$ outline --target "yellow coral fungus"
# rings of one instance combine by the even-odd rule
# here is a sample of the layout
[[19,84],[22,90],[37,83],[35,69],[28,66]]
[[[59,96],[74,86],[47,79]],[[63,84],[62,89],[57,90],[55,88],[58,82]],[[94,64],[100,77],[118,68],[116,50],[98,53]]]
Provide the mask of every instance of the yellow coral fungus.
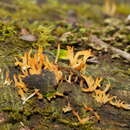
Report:
[[71,83],[72,78],[73,74],[72,71],[68,77],[65,75],[65,80],[69,83]]
[[92,54],[91,50],[80,51],[78,52],[74,55],[74,48],[69,46],[67,47],[68,51],[67,54],[68,52],[68,58],[70,62],[70,66],[74,69],[81,71],[83,68],[84,70],[84,68],[86,64],[87,59],[92,56],[94,55]]
[[115,14],[117,6],[116,7],[116,3],[115,0],[103,0],[105,1],[104,6],[104,10],[107,15],[113,16]]
[[110,87],[110,84],[107,84],[105,89],[103,90],[95,90],[95,95],[93,96],[97,102],[102,103],[100,104],[105,104],[110,101],[112,101],[113,98],[115,98],[115,96],[110,96],[110,94],[107,94],[108,91]]
[[17,79],[16,75],[14,75],[15,88],[16,86],[18,89],[18,93],[21,97],[22,100],[25,100],[26,99],[25,92],[27,91],[27,87],[26,86],[22,80],[20,76],[19,75]]
[[36,53],[32,56],[31,57],[32,51],[31,49],[29,52],[25,52],[24,55],[25,56],[22,56],[18,59],[20,59],[19,61],[16,57],[16,61],[15,64],[16,66],[20,66],[22,72],[27,72],[28,69],[28,73],[31,74],[40,74],[42,70],[42,68],[44,64],[44,55],[42,53],[42,49],[40,46],[37,53]]
[[94,92],[97,88],[98,87],[102,86],[100,84],[100,83],[102,80],[102,78],[96,78],[95,82],[93,78],[92,77],[92,76],[81,75],[85,80],[88,86],[88,88],[85,88],[81,87],[81,90],[84,92]]
[[[18,76],[14,75],[14,79],[15,85],[18,89],[18,93],[24,101],[25,102],[32,97],[32,96],[37,95],[39,100],[40,99],[43,98],[41,94],[39,89],[34,89],[35,92],[30,95],[30,96],[26,98],[26,93],[28,89],[23,80],[25,77],[36,74],[40,74],[45,71],[42,70],[47,70],[54,73],[55,75],[56,82],[58,85],[59,81],[60,81],[65,78],[67,82],[72,83],[73,79],[75,82],[79,79],[81,79],[79,83],[80,83],[81,90],[84,92],[93,92],[96,94],[92,97],[94,97],[96,101],[102,104],[106,104],[108,102],[112,105],[113,105],[119,108],[130,109],[130,104],[126,104],[122,101],[118,100],[116,100],[116,96],[110,96],[110,94],[107,94],[108,91],[110,87],[110,83],[106,85],[104,90],[100,90],[102,78],[97,78],[94,80],[92,76],[88,76],[81,73],[81,69],[82,71],[86,66],[86,62],[89,57],[93,56],[92,52],[89,50],[81,51],[77,52],[74,56],[74,51],[73,47],[68,46],[67,48],[68,50],[68,58],[70,62],[70,67],[74,70],[74,69],[79,71],[79,74],[77,75],[73,73],[73,71],[72,71],[68,77],[67,79],[66,77],[68,76],[63,76],[63,72],[61,71],[62,67],[58,66],[57,61],[58,63],[58,57],[59,53],[58,51],[57,57],[55,61],[55,63],[49,61],[48,57],[43,54],[43,51],[41,47],[39,47],[37,52],[33,54],[32,55],[32,50],[28,50],[30,51],[24,53],[24,56],[19,57],[19,59],[16,59],[16,61],[15,65],[19,66],[21,70],[21,74],[17,75]],[[85,124],[84,123],[89,120],[89,117],[82,119],[79,117],[78,113],[73,110],[72,110],[74,115],[76,116],[81,124]],[[51,100],[51,98],[55,98],[55,96],[63,96],[65,95],[58,93],[56,93],[52,95],[54,96],[48,98],[48,100]],[[94,112],[94,115],[98,118],[96,119],[100,120],[100,118],[97,113]],[[6,80],[4,81],[8,81],[9,79],[9,75],[7,72],[6,76]],[[85,89],[84,84],[84,83],[88,85],[87,86]],[[93,109],[89,110],[93,112]],[[86,107],[85,109],[87,110],[88,108]],[[60,49],[60,45],[59,48],[57,49]],[[74,78],[72,77],[77,76]]]
[[84,104],[84,108],[86,111],[90,111],[93,112],[94,115],[99,122],[101,119],[97,112],[94,111],[94,109],[85,105]]
[[70,102],[68,102],[67,106],[66,106],[62,109],[64,113],[66,113],[72,111],[72,108]]
[[31,56],[32,52],[32,50],[28,50],[30,51],[24,53],[24,56],[19,57],[19,61],[18,59],[16,59],[15,65],[20,67],[22,74],[19,74],[16,78],[16,75],[14,75],[14,79],[15,85],[18,89],[18,93],[21,97],[23,101],[24,100],[26,99],[25,94],[25,93],[27,90],[27,88],[25,84],[22,80],[24,78],[29,75],[38,74],[40,74],[42,72],[42,68],[44,64],[44,57],[42,53],[43,51],[41,47],[39,47],[37,53],[35,53],[35,54]]
[[[21,80],[24,78],[30,75],[39,74],[43,73],[42,72],[42,70],[48,69],[49,71],[54,72],[57,82],[58,83],[62,78],[62,73],[59,69],[58,66],[50,62],[47,56],[43,55],[43,51],[41,47],[39,47],[37,52],[34,54],[32,54],[32,50],[28,50],[30,51],[24,53],[24,56],[19,57],[19,59],[16,59],[16,61],[15,65],[20,67],[21,71],[21,75],[20,73],[17,77],[14,75],[15,86],[20,89],[18,91],[19,95],[23,98],[21,99],[25,99],[25,95],[24,93],[26,92],[27,88],[23,81]],[[38,97],[43,97],[39,94],[41,93],[37,93],[35,94],[40,96]]]
[[78,113],[79,112],[76,112],[73,108],[72,112],[74,116],[76,116],[80,124],[84,125],[85,124],[91,119],[89,116],[85,118],[83,118],[81,119]]
[[55,65],[49,61],[48,57],[45,57],[45,59],[46,59],[44,64],[45,66],[46,67],[43,69],[48,69],[49,71],[54,72],[56,77],[57,83],[62,79],[62,72],[59,70],[57,65]]
[[113,101],[110,101],[110,104],[119,108],[121,108],[125,109],[130,110],[130,104],[125,104],[124,101],[118,100],[115,98],[115,101],[111,100]]
[[4,85],[10,85],[12,82],[12,80],[10,80],[9,74],[10,73],[6,71],[6,75],[4,83]]

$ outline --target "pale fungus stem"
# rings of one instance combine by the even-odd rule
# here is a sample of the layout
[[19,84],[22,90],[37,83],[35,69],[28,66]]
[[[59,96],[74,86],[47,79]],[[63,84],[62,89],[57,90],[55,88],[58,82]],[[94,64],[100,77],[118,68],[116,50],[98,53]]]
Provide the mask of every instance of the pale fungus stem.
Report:
[[56,57],[55,62],[56,64],[58,61],[58,60],[60,53],[60,44],[58,44]]

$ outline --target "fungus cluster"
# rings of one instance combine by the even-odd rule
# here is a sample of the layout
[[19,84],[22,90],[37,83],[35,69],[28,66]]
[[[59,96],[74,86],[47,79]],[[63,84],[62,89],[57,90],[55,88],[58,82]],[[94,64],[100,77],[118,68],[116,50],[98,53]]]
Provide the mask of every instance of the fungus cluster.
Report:
[[[18,75],[14,75],[15,86],[18,88],[18,93],[21,97],[21,98],[24,102],[28,100],[30,98],[35,95],[37,95],[39,99],[43,98],[42,94],[39,89],[34,89],[34,93],[32,93],[29,97],[25,97],[28,90],[28,88],[24,82],[23,79],[28,76],[30,75],[39,74],[43,72],[43,70],[47,70],[54,73],[57,86],[60,82],[65,81],[71,84],[73,83],[77,83],[81,89],[82,92],[87,93],[92,93],[93,98],[100,104],[104,104],[108,103],[116,107],[130,110],[130,105],[126,104],[122,101],[121,100],[117,100],[117,96],[111,96],[108,92],[110,88],[110,84],[108,84],[104,85],[100,83],[104,80],[102,79],[104,78],[98,77],[95,79],[91,76],[86,75],[85,76],[84,71],[86,68],[86,63],[88,59],[89,58],[93,56],[91,50],[78,51],[77,53],[74,53],[74,48],[69,46],[67,48],[67,58],[69,61],[69,65],[68,63],[69,68],[67,68],[63,71],[70,69],[69,74],[64,76],[63,73],[62,67],[59,66],[57,62],[53,63],[54,62],[50,62],[49,58],[44,54],[43,55],[43,51],[41,47],[38,48],[37,52],[33,54],[31,49],[23,54],[25,55],[18,58],[16,58],[16,60],[15,65],[20,67],[21,73]],[[76,116],[81,124],[83,124],[90,119],[89,118],[81,119],[76,111],[70,105],[63,109],[64,112],[72,111],[73,115]],[[99,119],[99,115],[91,109],[92,110],[89,111],[94,112],[95,117]],[[88,110],[88,106],[83,107],[87,110]],[[65,95],[57,93],[59,94],[56,95],[64,96]],[[59,54],[60,49],[59,47],[58,52]],[[57,56],[56,59],[58,59]],[[76,74],[74,73],[77,72]]]

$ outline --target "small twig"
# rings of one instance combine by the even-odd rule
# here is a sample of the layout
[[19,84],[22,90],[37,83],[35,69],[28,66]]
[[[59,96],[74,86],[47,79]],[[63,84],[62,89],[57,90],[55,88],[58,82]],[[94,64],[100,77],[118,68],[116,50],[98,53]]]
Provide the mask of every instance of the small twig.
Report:
[[58,60],[60,53],[60,44],[58,44],[57,51],[56,60],[55,58],[55,63],[59,62],[58,61]]
[[110,45],[109,45],[100,39],[96,37],[98,36],[92,35],[91,35],[89,39],[89,40],[97,45],[101,46],[103,48],[108,50],[108,49],[112,51],[114,53],[119,55],[129,61],[130,61],[130,54],[117,48],[113,47]]
[[24,105],[26,102],[27,101],[38,93],[38,91],[40,90],[36,89],[35,92],[34,92],[26,98],[23,102]]

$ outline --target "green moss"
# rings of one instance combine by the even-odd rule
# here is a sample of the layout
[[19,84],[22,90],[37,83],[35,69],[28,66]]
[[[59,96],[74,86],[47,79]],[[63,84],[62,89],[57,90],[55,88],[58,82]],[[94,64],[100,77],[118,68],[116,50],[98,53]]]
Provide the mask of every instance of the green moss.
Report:
[[41,45],[42,47],[46,47],[49,46],[49,42],[54,42],[55,40],[51,33],[52,33],[53,27],[51,26],[48,27],[40,25],[37,29],[36,32],[39,34],[37,42],[33,44],[34,46],[38,45],[36,46]]
[[10,41],[10,38],[14,37],[16,33],[16,31],[15,26],[8,24],[6,24],[2,22],[0,22],[0,42],[6,41],[7,37]]
[[1,103],[0,108],[1,112],[2,110],[5,111],[17,111],[21,109],[21,102],[20,98],[19,98],[17,93],[15,89],[14,91],[14,88],[10,86],[11,87],[7,86],[8,87],[3,86],[5,87],[0,88],[1,93],[0,96],[0,105]]
[[117,13],[119,13],[125,15],[129,15],[130,13],[130,5],[128,4],[121,4],[117,6]]
[[0,129],[3,130],[12,130],[10,129],[14,126],[10,123],[6,124],[0,125]]

